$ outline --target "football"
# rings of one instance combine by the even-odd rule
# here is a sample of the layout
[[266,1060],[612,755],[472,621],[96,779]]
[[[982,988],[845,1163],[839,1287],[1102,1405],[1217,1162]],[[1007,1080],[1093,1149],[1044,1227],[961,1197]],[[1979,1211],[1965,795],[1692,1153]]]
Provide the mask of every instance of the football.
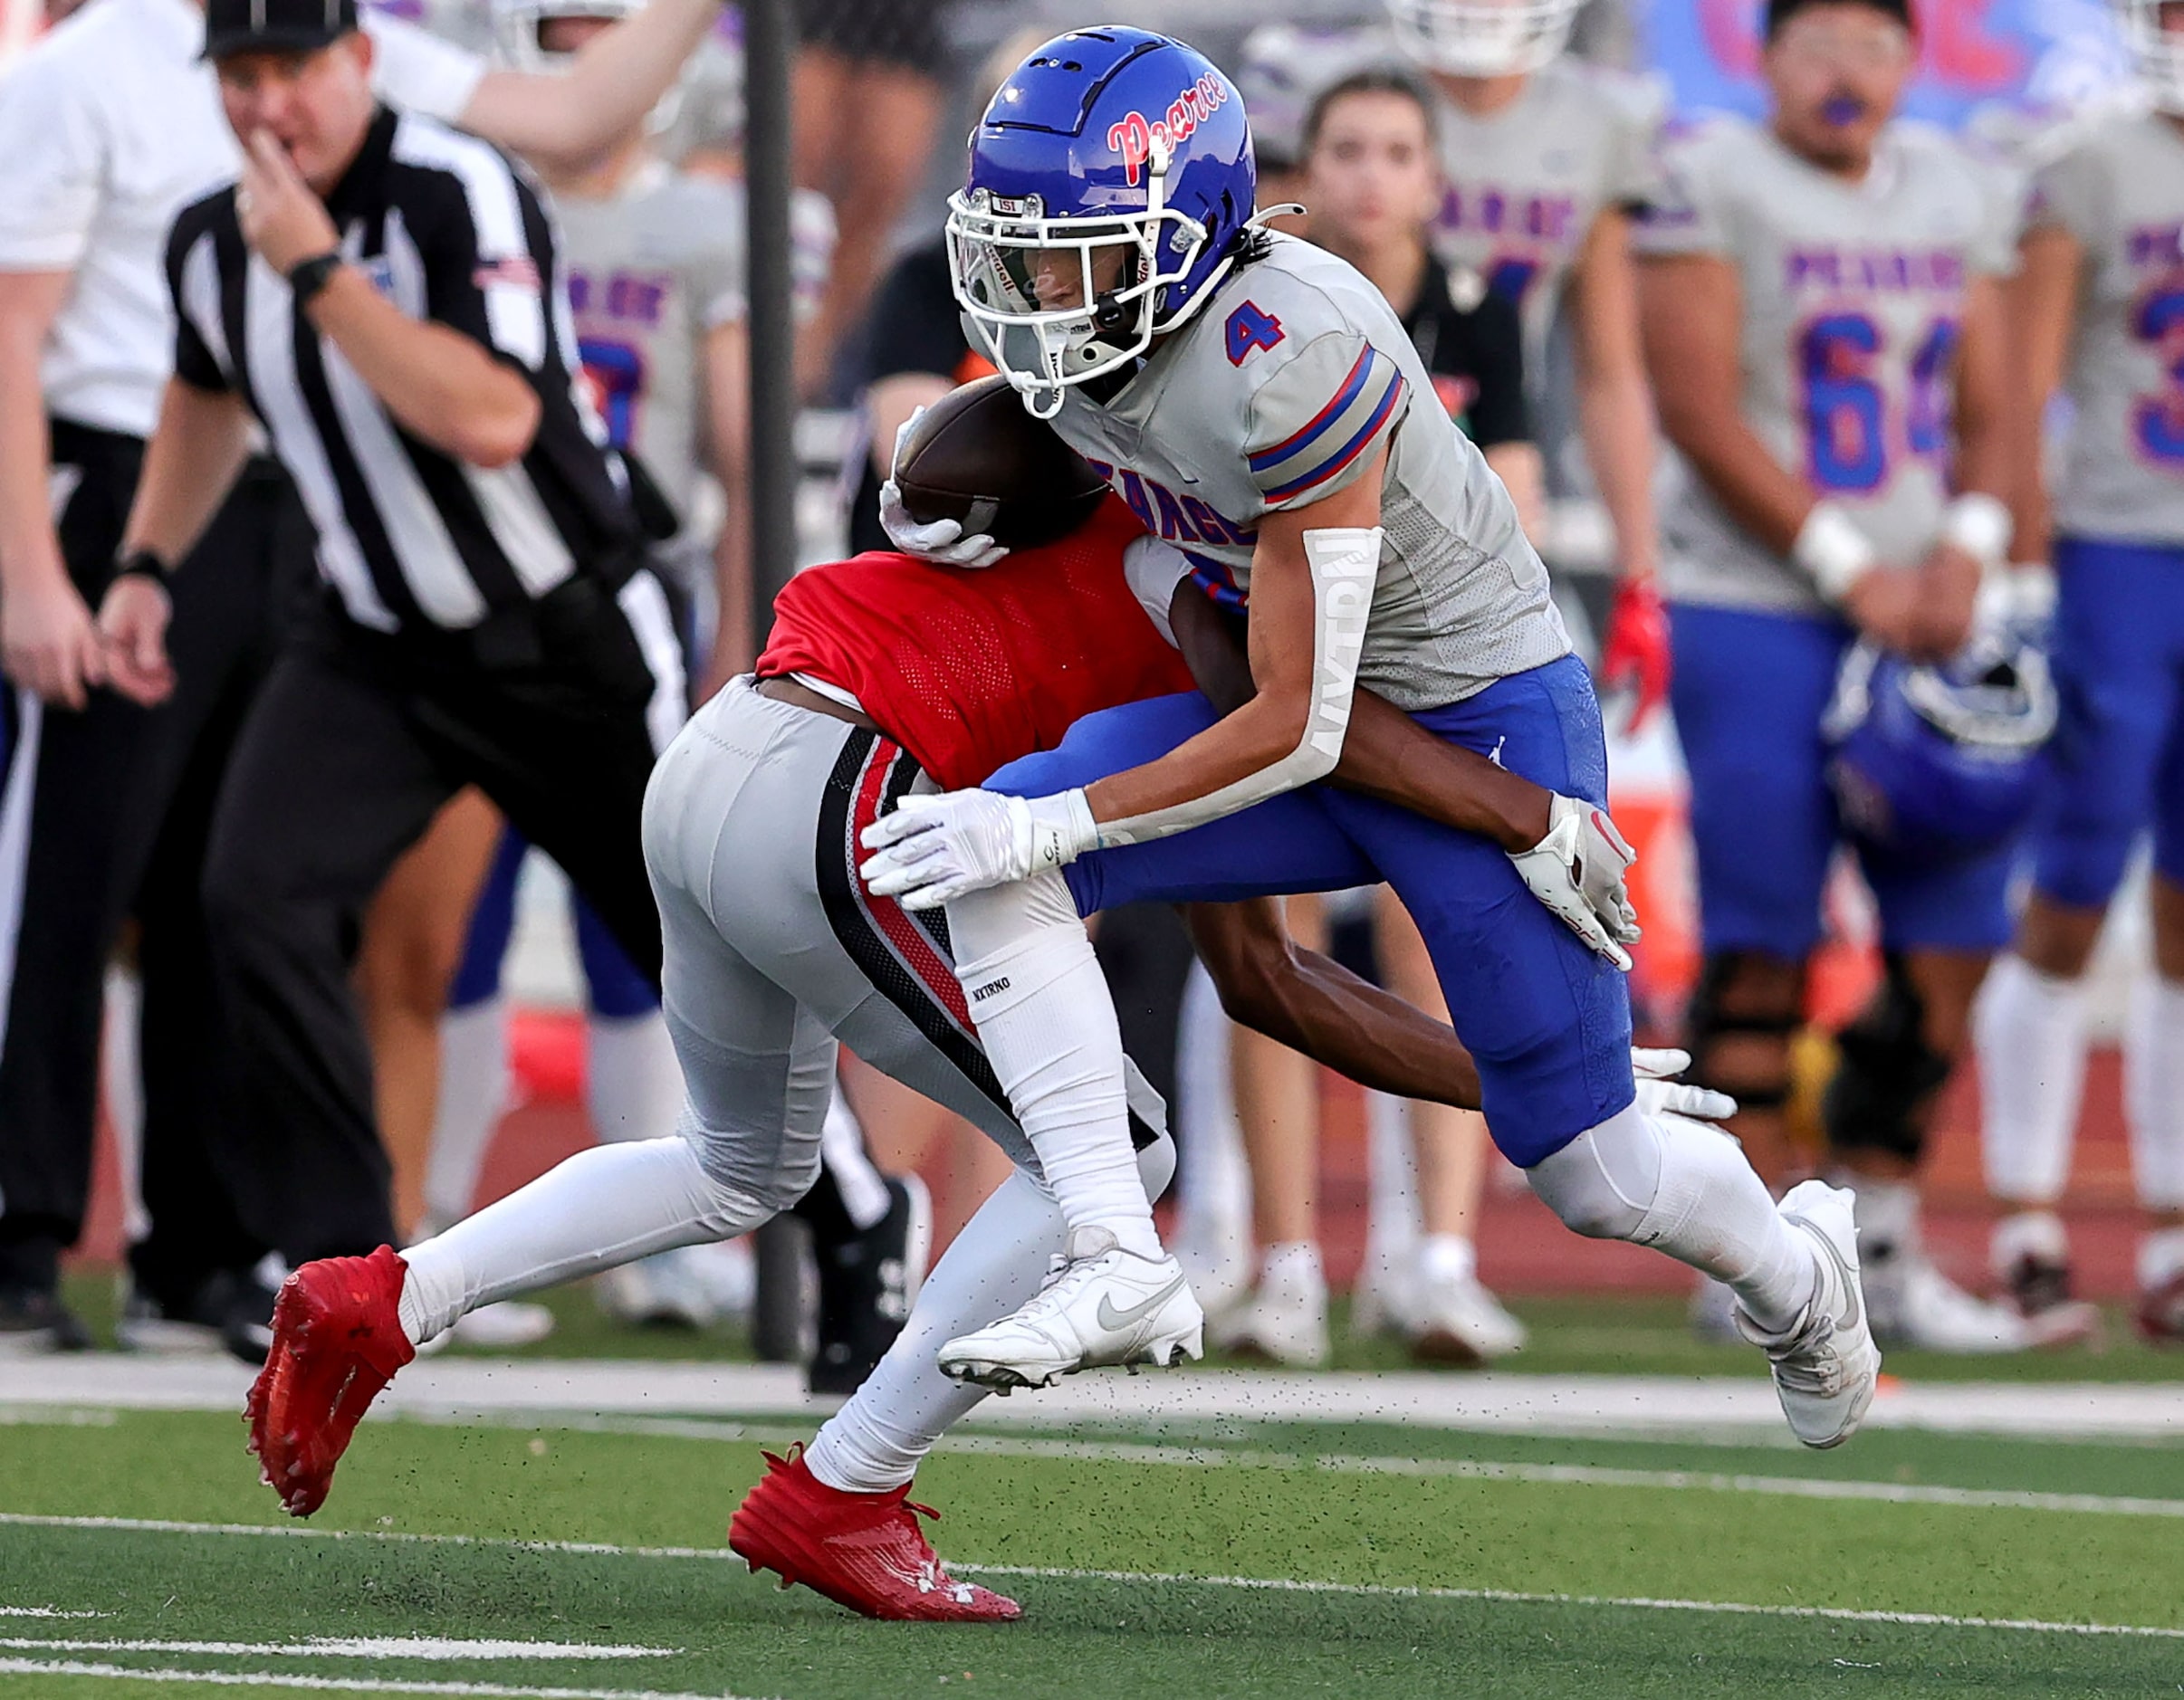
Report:
[[921,524],[946,518],[962,521],[966,534],[984,533],[1011,549],[1054,542],[1085,521],[1098,506],[1108,486],[1087,461],[1061,441],[1049,425],[1029,415],[1005,377],[995,374],[961,387],[924,410],[901,446],[894,473],[905,510]]

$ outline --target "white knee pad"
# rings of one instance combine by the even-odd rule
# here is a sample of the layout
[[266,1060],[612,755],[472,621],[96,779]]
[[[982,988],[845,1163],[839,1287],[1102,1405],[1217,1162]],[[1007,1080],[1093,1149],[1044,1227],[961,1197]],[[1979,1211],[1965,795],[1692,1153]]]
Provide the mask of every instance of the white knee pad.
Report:
[[1661,1134],[1651,1120],[1632,1108],[1581,1135],[1525,1172],[1531,1188],[1570,1229],[1586,1237],[1636,1240],[1661,1189],[1663,1159]]

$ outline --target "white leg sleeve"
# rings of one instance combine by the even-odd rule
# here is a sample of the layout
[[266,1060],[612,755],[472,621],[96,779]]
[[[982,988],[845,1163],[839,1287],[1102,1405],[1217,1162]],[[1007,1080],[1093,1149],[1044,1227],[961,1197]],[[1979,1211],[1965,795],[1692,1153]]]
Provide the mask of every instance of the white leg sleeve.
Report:
[[820,1142],[822,1165],[834,1181],[848,1216],[859,1233],[873,1227],[886,1215],[891,1204],[886,1179],[868,1155],[863,1128],[838,1082],[822,1126]]
[[1162,1254],[1130,1139],[1120,1035],[1112,1000],[1089,939],[1060,874],[1049,871],[1017,883],[971,894],[946,906],[957,971],[986,1053],[1069,1227],[1105,1227],[1126,1248],[1147,1257]]
[[1677,1116],[1649,1117],[1633,1106],[1587,1132],[1526,1172],[1533,1189],[1570,1228],[1583,1236],[1648,1245],[1730,1285],[1756,1322],[1773,1331],[1790,1325],[1812,1298],[1816,1274],[1814,1249],[1783,1223],[1767,1191],[1734,1141],[1714,1128]]
[[2184,986],[2150,974],[2134,989],[2125,1054],[2125,1097],[2136,1189],[2141,1205],[2150,1210],[2184,1210]]
[[1973,1030],[1981,1091],[1983,1157],[1988,1189],[1995,1197],[2022,1205],[2044,1206],[2060,1199],[2067,1178],[2085,1070],[2085,983],[2046,976],[2013,953],[1996,960],[1974,1009]]
[[736,1193],[709,1176],[688,1140],[673,1137],[600,1146],[570,1157],[531,1184],[401,1254],[408,1270],[400,1301],[400,1320],[413,1342],[421,1343],[450,1326],[464,1313],[487,1304],[589,1275],[666,1249],[747,1233],[775,1213],[772,1204]]
[[1212,979],[1202,965],[1193,961],[1183,990],[1176,1061],[1177,1118],[1179,1154],[1177,1238],[1217,1246],[1240,1230],[1248,1231],[1250,1209],[1249,1169],[1235,1104],[1229,1042],[1231,1025]]
[[471,1213],[485,1156],[510,1095],[506,1001],[497,995],[468,1008],[444,1014],[440,1023],[442,1055],[436,1115],[424,1187],[427,1221],[433,1224],[452,1224]]
[[133,1246],[150,1233],[151,1221],[142,1196],[142,1157],[145,1113],[139,1031],[143,1004],[140,980],[121,968],[110,968],[105,979],[101,1074],[107,1118],[113,1135],[121,1184],[125,1239]]
[[625,1017],[589,1017],[587,1026],[587,1105],[598,1137],[605,1141],[658,1139],[674,1132],[685,1102],[685,1085],[665,1017],[658,1010]]
[[[806,1451],[806,1461],[821,1482],[844,1492],[887,1492],[910,1480],[939,1437],[985,1397],[987,1390],[944,1377],[937,1367],[937,1351],[947,1341],[1010,1314],[1038,1292],[1051,1257],[1062,1249],[1067,1231],[1061,1210],[1050,1195],[1026,1171],[1017,1170],[990,1197],[929,1272],[897,1341],[849,1400],[829,1419]],[[1164,1136],[1138,1156],[1141,1187],[1157,1197],[1174,1170],[1175,1145]]]

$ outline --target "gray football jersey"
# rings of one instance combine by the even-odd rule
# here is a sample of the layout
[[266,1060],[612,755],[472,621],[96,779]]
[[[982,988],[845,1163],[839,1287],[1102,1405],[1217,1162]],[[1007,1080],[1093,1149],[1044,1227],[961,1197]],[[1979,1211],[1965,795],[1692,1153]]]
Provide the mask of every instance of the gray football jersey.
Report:
[[606,199],[557,197],[570,300],[587,383],[613,446],[633,453],[685,518],[691,514],[706,435],[705,341],[711,330],[744,317],[743,213],[741,189],[717,181],[683,176],[655,161],[637,171],[618,194]]
[[1437,117],[1445,188],[1434,244],[1444,259],[1486,277],[1490,287],[1518,305],[1525,329],[1527,370],[1537,383],[1547,372],[1546,343],[1575,263],[1601,210],[1647,205],[1657,190],[1657,138],[1668,106],[1665,87],[1656,79],[1640,79],[1564,56],[1532,75],[1518,98],[1500,111],[1476,118],[1444,98]]
[[2173,121],[2143,110],[2110,113],[2069,140],[2056,157],[2035,171],[2028,224],[2063,228],[2083,246],[2079,297],[2064,386],[2074,408],[2053,501],[2055,528],[2076,535],[2184,545],[2184,136]]
[[1152,531],[1184,550],[1202,587],[1231,606],[1248,599],[1257,524],[1267,512],[1308,505],[1351,483],[1389,446],[1382,503],[1384,542],[1358,680],[1401,707],[1417,711],[1461,700],[1505,676],[1555,661],[1570,648],[1540,561],[1525,539],[1507,492],[1440,405],[1413,343],[1376,288],[1343,261],[1298,238],[1273,236],[1269,255],[1235,270],[1184,329],[1165,339],[1110,405],[1096,405],[1081,387],[1068,389],[1054,426],[1095,464]]
[[[1741,289],[1741,415],[1782,465],[1845,509],[1886,561],[1914,563],[1933,545],[1948,500],[1956,353],[1967,294],[1976,276],[2006,272],[2015,264],[2016,202],[2004,172],[1935,129],[1899,122],[1884,132],[1867,180],[1855,186],[1817,170],[1748,120],[1724,117],[1676,138],[1664,150],[1667,181],[1634,234],[1641,254],[1712,254],[1734,264]],[[1747,533],[1690,469],[1677,464],[1662,521],[1662,588],[1681,600],[1808,613],[1825,609],[1806,574]]]

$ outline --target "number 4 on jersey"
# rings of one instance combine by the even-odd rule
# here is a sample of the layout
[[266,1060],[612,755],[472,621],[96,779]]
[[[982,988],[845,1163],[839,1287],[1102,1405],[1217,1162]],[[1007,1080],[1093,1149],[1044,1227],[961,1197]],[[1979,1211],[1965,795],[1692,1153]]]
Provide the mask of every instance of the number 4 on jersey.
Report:
[[1284,333],[1279,320],[1259,309],[1254,302],[1248,300],[1231,312],[1225,324],[1225,350],[1232,366],[1239,366],[1254,349],[1272,349],[1283,339]]

